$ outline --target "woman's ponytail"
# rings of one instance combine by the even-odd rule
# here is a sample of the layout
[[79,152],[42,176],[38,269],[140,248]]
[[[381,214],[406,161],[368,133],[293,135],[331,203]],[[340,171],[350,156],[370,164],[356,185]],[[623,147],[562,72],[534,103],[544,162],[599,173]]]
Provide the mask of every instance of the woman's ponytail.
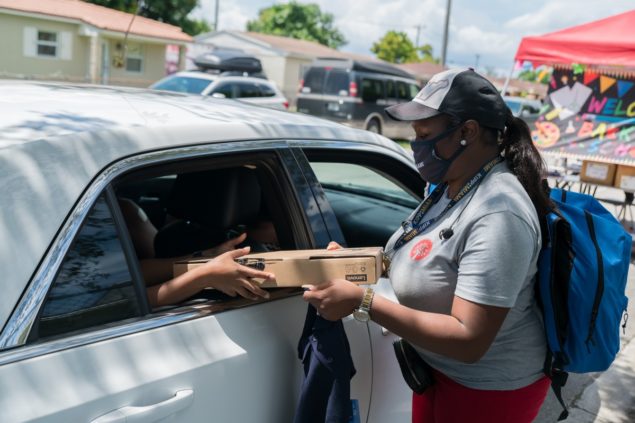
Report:
[[517,177],[529,196],[537,212],[539,217],[546,215],[551,207],[552,203],[546,190],[543,181],[546,177],[546,166],[540,154],[532,142],[530,131],[528,126],[522,119],[515,117],[509,113],[506,119],[506,126],[500,146],[501,151],[510,169]]

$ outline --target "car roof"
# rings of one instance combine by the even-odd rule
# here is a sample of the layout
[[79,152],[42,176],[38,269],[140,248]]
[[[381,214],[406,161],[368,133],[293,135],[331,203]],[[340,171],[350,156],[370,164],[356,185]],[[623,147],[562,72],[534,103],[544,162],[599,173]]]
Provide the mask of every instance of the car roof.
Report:
[[55,83],[2,81],[0,87],[0,195],[3,200],[0,216],[0,266],[3,270],[2,300],[0,304],[0,323],[5,321],[62,224],[89,183],[109,165],[128,156],[172,147],[219,142],[267,139],[343,140],[385,147],[405,156],[404,151],[393,142],[377,135],[306,115],[263,108],[236,101],[146,89],[60,84]]
[[225,80],[248,81],[250,82],[263,83],[275,86],[275,84],[273,81],[266,79],[248,76],[232,75],[223,75],[201,71],[191,70],[193,71],[184,71],[178,72],[165,78],[176,77],[174,76],[183,77],[188,77],[202,79],[206,79],[212,81],[221,80],[219,79]]

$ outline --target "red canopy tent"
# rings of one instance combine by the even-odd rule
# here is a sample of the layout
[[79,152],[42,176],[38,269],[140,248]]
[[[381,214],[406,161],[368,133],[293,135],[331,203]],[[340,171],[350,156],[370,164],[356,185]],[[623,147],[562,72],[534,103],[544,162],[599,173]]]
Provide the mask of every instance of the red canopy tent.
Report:
[[531,36],[523,38],[515,56],[516,61],[531,61],[534,66],[544,64],[568,64],[575,63],[593,65],[635,67],[635,9],[618,15],[539,36]]
[[548,65],[554,68],[542,113],[530,126],[534,143],[541,151],[561,156],[635,166],[635,10],[543,35],[523,38],[515,56],[516,62],[529,61],[533,66]]

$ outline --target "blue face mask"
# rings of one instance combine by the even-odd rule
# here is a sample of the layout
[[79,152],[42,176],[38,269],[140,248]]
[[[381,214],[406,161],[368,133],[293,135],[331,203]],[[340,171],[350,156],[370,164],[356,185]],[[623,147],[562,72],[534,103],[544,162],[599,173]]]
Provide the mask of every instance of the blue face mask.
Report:
[[466,147],[462,146],[448,159],[443,159],[437,156],[435,149],[435,144],[443,140],[462,125],[460,124],[448,128],[436,136],[429,138],[417,138],[410,143],[415,163],[418,170],[424,180],[433,184],[438,184],[442,182],[444,177],[453,161],[463,152]]

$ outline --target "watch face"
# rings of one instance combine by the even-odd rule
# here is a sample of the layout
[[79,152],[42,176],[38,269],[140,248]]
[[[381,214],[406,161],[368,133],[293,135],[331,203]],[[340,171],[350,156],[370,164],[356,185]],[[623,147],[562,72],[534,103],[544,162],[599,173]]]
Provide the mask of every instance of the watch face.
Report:
[[368,322],[369,320],[369,313],[365,311],[357,309],[353,313],[353,317],[357,320],[361,322]]

